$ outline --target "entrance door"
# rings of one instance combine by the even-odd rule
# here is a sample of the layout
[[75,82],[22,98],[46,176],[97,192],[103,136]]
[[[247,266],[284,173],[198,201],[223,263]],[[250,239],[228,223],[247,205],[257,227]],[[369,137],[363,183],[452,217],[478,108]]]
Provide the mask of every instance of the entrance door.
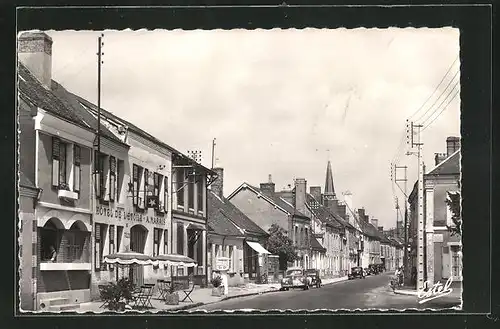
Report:
[[[144,252],[148,231],[144,226],[140,225],[136,225],[131,228],[130,233],[130,251],[144,254]],[[132,277],[132,282],[136,285],[141,286],[144,282],[144,267],[141,265],[137,265],[132,267],[131,273]]]

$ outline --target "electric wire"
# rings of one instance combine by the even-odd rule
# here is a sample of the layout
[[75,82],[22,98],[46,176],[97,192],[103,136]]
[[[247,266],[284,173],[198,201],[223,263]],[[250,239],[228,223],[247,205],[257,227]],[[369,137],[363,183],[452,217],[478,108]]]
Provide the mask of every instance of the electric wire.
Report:
[[429,127],[444,111],[460,92],[458,89],[457,91],[454,95],[443,108],[436,117],[429,122],[426,126],[422,128],[422,132],[423,131]]

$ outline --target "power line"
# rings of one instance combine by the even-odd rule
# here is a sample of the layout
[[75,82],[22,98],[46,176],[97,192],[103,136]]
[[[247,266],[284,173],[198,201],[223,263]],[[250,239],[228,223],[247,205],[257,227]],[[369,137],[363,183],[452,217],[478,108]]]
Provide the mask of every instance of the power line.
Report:
[[459,93],[460,92],[458,89],[457,91],[454,95],[448,102],[438,115],[430,122],[424,127],[423,127],[422,131],[426,129],[428,127],[440,116],[453,100]]
[[[433,104],[425,111],[426,112],[417,119],[413,121],[417,122],[420,121],[434,106],[437,102],[443,95],[454,80],[457,75],[458,75],[459,71],[457,71],[453,77],[448,83],[446,87],[440,95],[433,103]],[[434,110],[434,112],[430,114],[428,118],[423,120],[422,122],[426,122],[425,121],[436,112]]]
[[457,54],[457,56],[453,62],[450,66],[445,74],[442,79],[436,87],[433,92],[423,104],[422,104],[420,108],[416,111],[408,118],[409,120],[415,116],[425,105],[432,97],[436,92],[441,84],[442,84],[448,74],[449,73],[456,62],[458,60],[459,56]]
[[426,125],[434,114],[437,113],[438,113],[439,110],[445,102],[450,96],[458,85],[458,81],[448,93],[446,97],[443,99],[439,105],[431,115],[421,123],[422,126]]

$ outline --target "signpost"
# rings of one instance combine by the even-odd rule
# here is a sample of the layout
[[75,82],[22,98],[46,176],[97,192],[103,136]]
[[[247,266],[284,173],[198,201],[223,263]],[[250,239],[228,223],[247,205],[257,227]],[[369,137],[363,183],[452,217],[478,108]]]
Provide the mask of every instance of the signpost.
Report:
[[222,280],[222,284],[224,288],[224,295],[228,296],[228,280],[227,273],[229,269],[229,260],[231,260],[227,257],[217,257],[216,259],[216,263],[215,270],[219,272],[221,276]]

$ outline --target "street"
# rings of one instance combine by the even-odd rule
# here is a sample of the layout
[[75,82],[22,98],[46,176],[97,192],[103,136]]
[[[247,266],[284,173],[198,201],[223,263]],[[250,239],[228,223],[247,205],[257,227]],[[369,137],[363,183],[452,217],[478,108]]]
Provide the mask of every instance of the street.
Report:
[[386,273],[359,279],[345,281],[324,286],[319,289],[315,288],[305,291],[301,290],[281,291],[259,295],[232,299],[204,306],[192,310],[205,310],[209,311],[224,310],[254,309],[259,310],[289,310],[346,309],[350,310],[359,309],[395,309],[416,308],[420,309],[429,308],[449,308],[460,304],[460,301],[452,301],[438,298],[422,305],[418,303],[416,296],[397,295],[393,293],[388,285],[392,273]]

